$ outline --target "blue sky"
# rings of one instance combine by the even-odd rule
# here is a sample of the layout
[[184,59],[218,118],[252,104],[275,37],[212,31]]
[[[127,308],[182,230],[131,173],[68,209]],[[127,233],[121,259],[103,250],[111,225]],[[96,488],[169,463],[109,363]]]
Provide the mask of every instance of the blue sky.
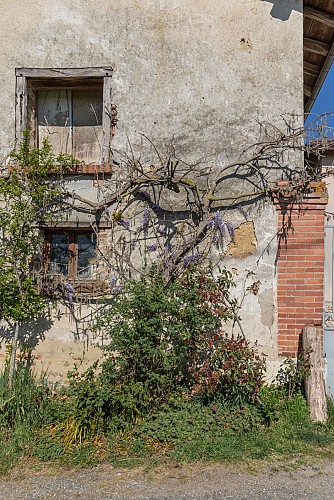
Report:
[[313,121],[317,116],[326,113],[333,113],[333,117],[328,117],[328,125],[334,127],[334,66],[333,64],[330,70],[323,85],[311,110],[309,118],[306,120],[306,124],[311,120]]

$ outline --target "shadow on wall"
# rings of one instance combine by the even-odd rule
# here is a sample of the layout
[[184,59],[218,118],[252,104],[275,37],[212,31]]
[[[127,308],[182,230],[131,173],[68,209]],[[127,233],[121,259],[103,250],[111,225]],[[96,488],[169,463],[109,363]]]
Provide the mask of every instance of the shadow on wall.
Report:
[[[18,343],[18,353],[24,356],[26,355],[30,358],[29,352],[35,349],[37,345],[45,339],[45,335],[51,328],[54,322],[48,316],[44,316],[38,320],[26,322],[20,327]],[[0,348],[4,348],[6,344],[10,344],[12,342],[14,333],[14,326],[10,327],[9,325],[0,325]]]
[[303,11],[303,4],[302,0],[261,0],[267,3],[272,3],[273,5],[270,13],[272,17],[283,20],[284,21],[288,20],[292,12],[294,11],[302,13]]

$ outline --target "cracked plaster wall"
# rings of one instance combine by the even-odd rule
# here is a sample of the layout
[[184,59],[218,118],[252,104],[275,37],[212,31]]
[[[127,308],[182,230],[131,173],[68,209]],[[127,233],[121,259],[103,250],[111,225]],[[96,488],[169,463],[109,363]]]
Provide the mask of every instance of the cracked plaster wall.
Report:
[[[243,245],[240,246],[240,256],[232,256],[227,253],[224,259],[224,263],[232,271],[236,286],[233,293],[240,301],[245,293],[240,312],[241,322],[244,333],[247,339],[258,345],[259,352],[265,354],[267,361],[269,378],[274,373],[277,367],[278,352],[277,347],[277,303],[276,290],[277,284],[274,264],[277,253],[277,241],[275,235],[277,224],[275,211],[270,202],[265,202],[259,207],[250,207],[246,214],[248,220],[254,222],[249,241],[248,246],[252,251],[245,255]],[[227,325],[227,331],[232,332],[237,335],[241,333],[238,325]],[[255,287],[255,294],[248,290],[254,282],[259,282],[257,291]],[[249,270],[254,274],[246,278]]]
[[[257,141],[257,120],[280,124],[282,115],[293,113],[302,124],[303,113],[302,34],[301,0],[281,0],[277,15],[272,14],[273,2],[258,0],[125,0],[120,2],[69,0],[1,0],[2,39],[0,53],[1,75],[0,113],[2,126],[0,132],[1,159],[7,155],[14,143],[15,67],[71,67],[114,66],[113,101],[117,106],[119,122],[112,145],[117,151],[130,152],[129,142],[137,152],[143,147],[143,138],[139,134],[144,133],[161,149],[173,139],[180,156],[190,160],[201,158],[219,168],[242,147]],[[218,252],[215,259],[224,261],[230,269],[236,269],[237,293],[242,295],[242,282],[248,268],[261,283],[258,296],[247,294],[243,302],[241,314],[246,335],[253,341],[258,340],[262,349],[273,360],[277,355],[276,285],[275,270],[277,221],[275,212],[270,203],[249,208],[246,221],[240,214],[239,223],[252,224],[253,243],[249,240],[249,253],[238,256],[233,245],[223,255]],[[67,328],[63,323],[56,326],[60,344],[68,342],[68,336],[59,333]],[[300,157],[290,157],[291,163],[300,161]],[[48,333],[43,347],[51,340]]]
[[277,121],[282,114],[293,113],[302,116],[302,15],[297,8],[303,3],[298,0],[279,0],[291,10],[287,20],[271,16],[272,3],[260,0],[124,0],[120,2],[69,0],[1,0],[2,41],[0,53],[1,83],[0,114],[2,121],[0,145],[4,156],[12,148],[14,135],[15,67],[67,67],[114,66],[113,100],[118,109],[119,124],[113,147],[118,150],[129,149],[127,137],[134,146],[141,146],[139,132],[146,133],[159,147],[174,137],[183,154],[191,152],[196,156],[221,160],[241,142],[246,143],[255,139],[255,120]]

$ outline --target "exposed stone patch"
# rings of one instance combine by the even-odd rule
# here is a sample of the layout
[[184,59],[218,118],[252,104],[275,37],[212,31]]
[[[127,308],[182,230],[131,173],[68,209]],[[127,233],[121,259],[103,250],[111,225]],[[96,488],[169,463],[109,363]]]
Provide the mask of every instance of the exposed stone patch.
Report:
[[227,255],[236,258],[244,258],[254,254],[256,250],[257,244],[255,233],[254,223],[251,221],[247,221],[249,222],[242,223],[239,227],[235,229],[234,234],[234,240],[230,242],[227,248]]

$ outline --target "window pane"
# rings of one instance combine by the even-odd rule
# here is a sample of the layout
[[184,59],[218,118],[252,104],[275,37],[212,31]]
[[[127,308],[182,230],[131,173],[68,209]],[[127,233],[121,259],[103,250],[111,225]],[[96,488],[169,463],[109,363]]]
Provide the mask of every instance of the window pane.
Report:
[[80,277],[87,277],[91,276],[95,269],[96,259],[96,238],[94,234],[78,234],[77,237],[78,257],[77,264],[77,272]]
[[101,157],[102,135],[103,88],[98,89],[46,89],[37,91],[37,120],[38,146],[41,146],[43,139],[48,138],[55,154],[63,153],[66,154],[71,154],[78,159],[87,163],[94,162],[99,164]]
[[99,163],[101,156],[102,134],[102,90],[75,90],[72,91],[73,101],[73,155],[78,159],[87,163],[92,162]]
[[66,276],[68,275],[69,251],[69,239],[68,235],[64,234],[52,234],[50,240],[50,256],[49,269],[51,273],[55,273],[62,274]]
[[38,138],[38,146],[41,147],[43,139],[47,138],[51,144],[54,153],[57,154],[61,153],[68,154],[72,153],[72,116],[71,90],[41,90],[37,92],[37,116]]

